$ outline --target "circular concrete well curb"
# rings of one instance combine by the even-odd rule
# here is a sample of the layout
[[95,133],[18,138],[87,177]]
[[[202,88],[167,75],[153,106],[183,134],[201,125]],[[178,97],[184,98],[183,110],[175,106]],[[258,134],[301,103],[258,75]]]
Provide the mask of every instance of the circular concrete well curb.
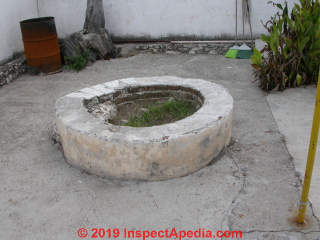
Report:
[[[220,85],[200,79],[189,79],[167,76],[161,77],[131,78],[113,81],[80,90],[58,99],[56,103],[56,118],[57,130],[60,137],[66,159],[70,164],[98,176],[122,179],[127,180],[131,179],[140,180],[163,180],[183,176],[196,171],[210,163],[231,140],[233,99],[226,89]],[[113,125],[95,117],[89,113],[85,103],[96,97],[103,98],[108,98],[112,101],[124,94],[128,96],[128,89],[137,88],[142,88],[146,91],[152,91],[152,86],[163,88],[167,86],[182,92],[181,88],[190,90],[196,93],[194,97],[199,98],[202,104],[201,108],[192,115],[179,121],[159,126],[137,128]]]

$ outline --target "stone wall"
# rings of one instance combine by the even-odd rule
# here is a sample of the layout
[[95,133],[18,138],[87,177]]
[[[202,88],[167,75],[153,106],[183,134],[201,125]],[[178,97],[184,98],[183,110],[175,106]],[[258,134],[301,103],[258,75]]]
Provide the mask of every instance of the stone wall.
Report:
[[[224,55],[235,43],[231,41],[225,41],[219,42],[215,41],[201,42],[197,41],[193,42],[182,41],[178,41],[174,42],[165,42],[145,43],[125,44],[121,44],[115,45],[121,49],[120,53],[122,57],[127,57],[135,55],[139,53],[143,53],[166,54],[201,54],[220,55]],[[246,44],[250,46],[250,41],[245,41]]]
[[138,51],[148,53],[156,53],[179,54],[203,54],[220,55],[224,55],[228,50],[228,49],[234,45],[235,44],[231,42],[227,43],[207,42],[200,43],[194,42],[196,43],[172,42],[170,43],[162,43],[140,44],[136,44],[136,45],[135,49]]
[[24,55],[19,57],[1,66],[0,67],[0,87],[11,82],[27,71],[27,67]]

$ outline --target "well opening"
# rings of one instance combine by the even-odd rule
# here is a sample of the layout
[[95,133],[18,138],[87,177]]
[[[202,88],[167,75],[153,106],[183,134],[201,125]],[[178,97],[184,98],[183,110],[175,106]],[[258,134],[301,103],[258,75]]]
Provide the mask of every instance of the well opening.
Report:
[[157,125],[161,125],[174,122],[190,116],[200,109],[204,102],[204,98],[200,92],[195,89],[181,86],[159,85],[154,85],[150,86],[139,86],[122,88],[112,93],[93,98],[85,101],[85,105],[90,113],[96,117],[101,119],[106,123],[110,123],[116,125],[136,127],[148,127]]

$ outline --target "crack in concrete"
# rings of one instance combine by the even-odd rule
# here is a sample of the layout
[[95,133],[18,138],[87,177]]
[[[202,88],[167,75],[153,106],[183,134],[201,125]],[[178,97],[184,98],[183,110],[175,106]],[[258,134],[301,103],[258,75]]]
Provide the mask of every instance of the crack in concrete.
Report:
[[[225,153],[232,161],[235,166],[236,166],[237,170],[236,172],[240,175],[238,176],[232,175],[236,178],[240,180],[241,184],[240,190],[239,190],[237,194],[233,199],[230,205],[227,210],[225,215],[222,219],[220,226],[221,226],[221,229],[232,230],[232,224],[230,218],[232,216],[234,208],[236,207],[239,202],[238,201],[240,196],[245,193],[245,189],[247,185],[247,174],[246,169],[242,169],[238,163],[241,160],[234,156],[234,155],[232,150],[233,146],[238,142],[234,139],[233,138],[229,146],[225,149]],[[237,158],[238,162],[236,160]]]
[[320,228],[320,218],[318,218],[315,214],[314,208],[312,203],[309,201],[308,200],[311,211],[312,215],[317,223],[319,230]]
[[[238,201],[240,196],[245,193],[247,184],[247,169],[240,166],[240,158],[236,156],[236,155],[234,150],[235,146],[238,150],[240,146],[236,147],[237,142],[236,140],[232,140],[231,143],[225,151],[226,156],[227,156],[231,159],[237,170],[235,171],[237,174],[232,175],[241,181],[241,186],[237,194],[233,199],[224,216],[221,222],[221,229],[232,231],[232,223],[230,219],[233,213],[234,208],[238,205],[239,201]],[[248,231],[243,231],[242,234],[265,233],[293,233],[306,235],[316,233],[320,233],[320,231],[300,231],[295,229],[273,230],[263,230],[255,229]],[[309,202],[311,211],[314,218],[317,222],[317,225],[320,229],[319,219],[315,216],[311,202]]]

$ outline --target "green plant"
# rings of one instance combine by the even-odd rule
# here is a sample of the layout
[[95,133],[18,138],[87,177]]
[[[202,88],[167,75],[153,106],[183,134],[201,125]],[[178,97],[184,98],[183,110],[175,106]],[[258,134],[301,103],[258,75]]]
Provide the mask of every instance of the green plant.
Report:
[[84,52],[77,56],[71,57],[66,57],[65,60],[66,64],[68,68],[76,71],[80,71],[85,68],[88,62],[88,53]]
[[260,81],[260,87],[264,90],[269,91],[273,89],[283,90],[289,87],[297,87],[301,85],[317,82],[317,77],[320,60],[320,4],[319,0],[299,0],[300,4],[295,4],[290,14],[287,2],[283,4],[271,2],[279,11],[268,21],[264,25],[269,34],[261,36],[261,39],[267,44],[261,52],[255,49],[252,58],[252,65],[255,69],[255,73],[256,79]]
[[140,114],[130,117],[129,121],[124,126],[139,127],[145,127],[162,124],[166,123],[180,120],[184,118],[193,114],[197,109],[190,101],[178,100],[175,99],[173,100],[158,104],[153,104],[145,106],[146,111]]

